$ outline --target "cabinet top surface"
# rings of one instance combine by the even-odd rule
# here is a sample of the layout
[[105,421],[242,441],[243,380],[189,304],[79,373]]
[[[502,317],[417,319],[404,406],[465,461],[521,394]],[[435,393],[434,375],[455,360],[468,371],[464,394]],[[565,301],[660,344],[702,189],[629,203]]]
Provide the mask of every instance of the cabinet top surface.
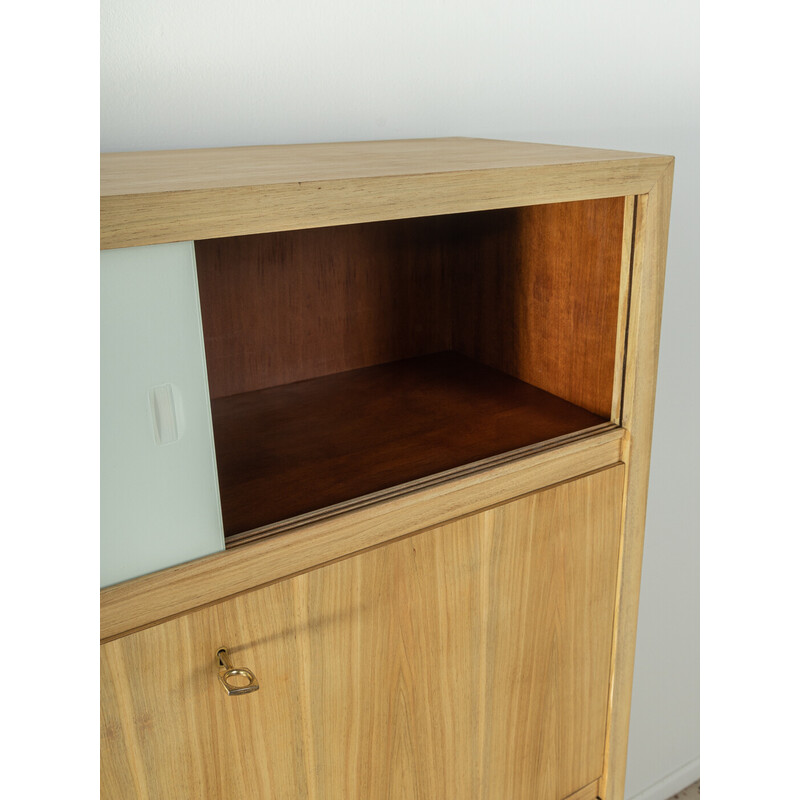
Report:
[[436,138],[358,142],[234,147],[226,148],[108,153],[101,155],[101,197],[124,195],[340,180],[416,175],[510,168],[517,168],[647,159],[664,157],[638,153],[545,144],[469,138]]
[[464,138],[263,146],[101,154],[101,249],[227,237],[289,230],[647,193],[672,161],[672,157],[564,146]]

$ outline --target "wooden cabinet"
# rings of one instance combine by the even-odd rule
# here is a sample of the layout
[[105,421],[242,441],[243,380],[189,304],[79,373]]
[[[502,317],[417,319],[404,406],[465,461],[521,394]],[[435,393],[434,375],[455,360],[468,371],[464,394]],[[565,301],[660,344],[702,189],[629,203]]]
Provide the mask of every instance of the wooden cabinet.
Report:
[[[214,452],[225,548],[105,588],[101,592],[102,787],[105,798],[466,798],[508,800],[622,800],[633,653],[672,164],[667,157],[479,140],[460,139],[104,155],[101,246],[114,249],[193,241]],[[227,695],[216,652],[224,646],[231,664],[251,670],[260,685],[249,694]]]
[[[394,542],[116,640],[104,646],[103,700],[104,786],[112,797],[340,798],[563,798],[598,780],[602,774],[624,467],[615,466]],[[226,643],[232,659],[251,668],[261,684],[256,693],[229,698],[218,681],[213,654]]]

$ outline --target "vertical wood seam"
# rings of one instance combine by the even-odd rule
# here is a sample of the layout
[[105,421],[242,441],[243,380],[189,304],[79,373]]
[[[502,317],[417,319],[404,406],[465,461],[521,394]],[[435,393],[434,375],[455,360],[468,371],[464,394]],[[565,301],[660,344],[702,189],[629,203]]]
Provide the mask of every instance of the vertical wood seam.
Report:
[[611,408],[615,417],[611,420],[618,424],[622,422],[624,407],[626,375],[626,371],[628,356],[631,306],[632,286],[636,248],[637,224],[639,205],[639,195],[633,197],[633,205],[630,240],[627,281],[625,288],[625,298],[626,308],[625,313],[624,340],[622,350],[622,361],[618,405]]

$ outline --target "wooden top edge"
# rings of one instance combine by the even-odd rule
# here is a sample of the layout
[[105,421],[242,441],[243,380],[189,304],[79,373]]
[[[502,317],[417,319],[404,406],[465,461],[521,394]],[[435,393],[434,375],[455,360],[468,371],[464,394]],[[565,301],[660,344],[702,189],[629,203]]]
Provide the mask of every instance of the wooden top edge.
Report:
[[520,167],[553,166],[592,162],[663,159],[667,156],[581,147],[498,140],[451,137],[445,138],[283,145],[269,145],[158,151],[145,151],[101,154],[101,197],[272,185],[339,180],[406,176]]

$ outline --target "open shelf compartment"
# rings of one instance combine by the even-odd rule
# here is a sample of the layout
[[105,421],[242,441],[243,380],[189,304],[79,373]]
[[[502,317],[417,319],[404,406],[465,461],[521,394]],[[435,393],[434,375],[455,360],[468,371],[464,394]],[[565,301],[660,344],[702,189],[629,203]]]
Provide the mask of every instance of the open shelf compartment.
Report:
[[351,501],[472,465],[479,469],[489,459],[600,426],[612,419],[623,250],[624,198],[605,199],[198,241],[195,246],[224,529],[231,544],[247,533],[327,508],[334,512]]

